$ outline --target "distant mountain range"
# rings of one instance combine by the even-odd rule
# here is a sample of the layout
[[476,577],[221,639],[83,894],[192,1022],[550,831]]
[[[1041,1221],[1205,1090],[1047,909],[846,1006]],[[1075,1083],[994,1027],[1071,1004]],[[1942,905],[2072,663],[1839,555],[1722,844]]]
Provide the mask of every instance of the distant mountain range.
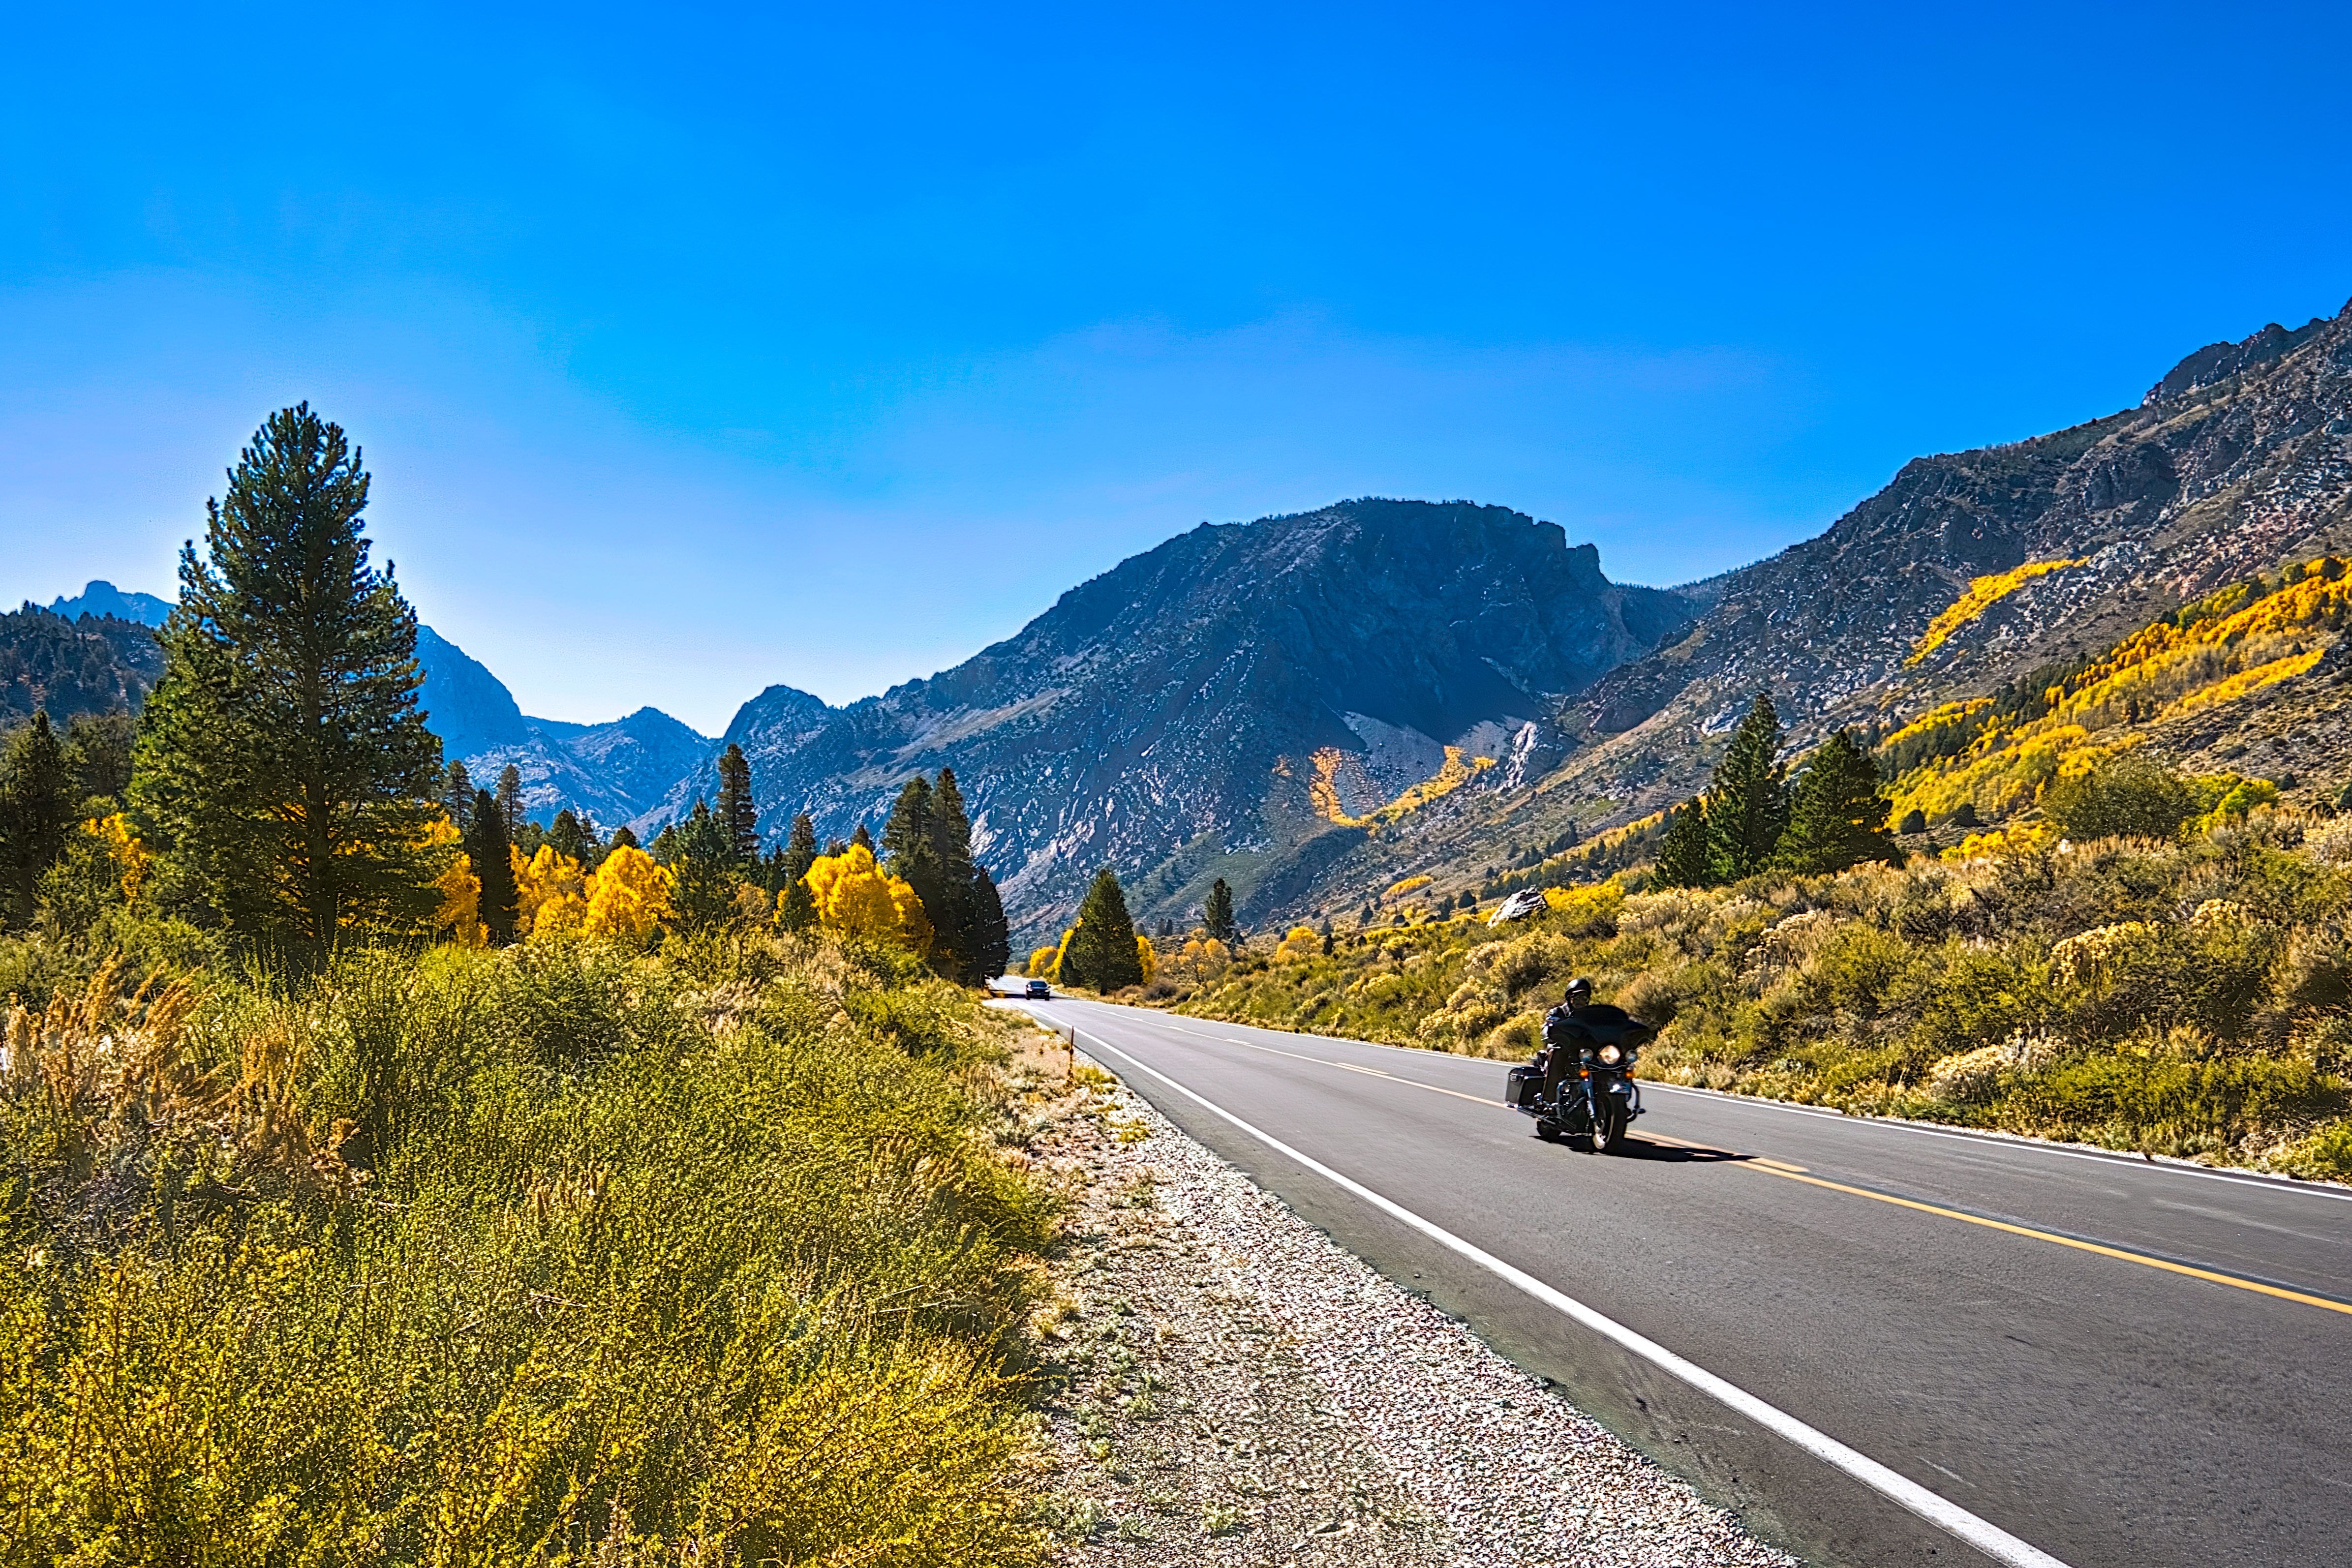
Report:
[[[419,699],[448,757],[463,759],[478,784],[491,788],[507,765],[518,768],[526,811],[544,822],[567,807],[588,815],[606,830],[625,822],[657,826],[669,796],[683,796],[673,815],[690,809],[694,781],[715,755],[714,744],[681,722],[650,706],[607,724],[585,725],[525,716],[507,687],[489,670],[427,626],[419,625],[417,655],[425,674]],[[173,601],[94,580],[78,596],[57,598],[44,612],[32,606],[0,619],[0,721],[13,722],[44,705],[59,719],[79,712],[139,706],[161,668],[160,652],[137,628],[161,627]],[[715,794],[715,778],[701,789]]]
[[[1403,876],[1428,875],[1437,892],[1693,793],[1752,694],[1770,690],[1801,745],[1843,725],[1884,731],[1932,706],[2092,653],[2217,586],[2352,544],[2352,305],[2341,316],[2198,350],[2156,382],[2137,407],[2028,442],[1918,459],[1822,534],[1764,561],[1675,591],[1615,585],[1558,527],[1496,506],[1368,499],[1244,525],[1201,525],[1073,590],[1018,633],[949,670],[838,709],[785,685],[746,702],[718,742],[651,708],[595,727],[528,717],[492,673],[428,629],[420,638],[425,706],[448,749],[486,784],[512,762],[534,817],[569,807],[648,832],[715,790],[714,753],[730,741],[748,753],[766,833],[807,810],[825,835],[879,821],[913,771],[955,767],[973,812],[974,840],[1024,936],[1056,929],[1097,864],[1115,866],[1146,923],[1189,915],[1213,877],[1229,880],[1251,925],[1357,907]],[[2308,673],[2152,733],[2152,745],[2189,764],[2339,783],[2352,758],[2352,676],[2333,643]],[[144,693],[126,622],[158,622],[168,604],[100,582],[37,615],[47,623],[34,664],[5,662],[28,632],[0,632],[0,703],[23,711],[44,677],[83,694]]]

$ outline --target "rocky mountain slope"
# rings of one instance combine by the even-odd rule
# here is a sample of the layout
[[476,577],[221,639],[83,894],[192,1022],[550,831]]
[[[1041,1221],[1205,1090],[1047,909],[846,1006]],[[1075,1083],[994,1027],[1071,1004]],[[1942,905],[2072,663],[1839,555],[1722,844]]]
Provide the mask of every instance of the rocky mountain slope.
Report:
[[998,876],[1020,929],[1041,932],[1069,915],[1088,874],[1106,862],[1128,877],[1139,918],[1181,915],[1218,874],[1269,904],[1313,885],[1318,868],[1360,840],[1383,808],[1401,815],[1469,783],[1532,782],[1559,757],[1554,714],[1600,674],[1682,632],[1698,606],[1686,596],[1610,583],[1591,546],[1569,547],[1561,528],[1500,507],[1364,499],[1244,525],[1202,525],[1072,591],[1020,632],[955,668],[829,714],[804,694],[772,688],[729,728],[751,758],[766,831],[805,808],[827,834],[880,820],[900,782],[915,770],[953,766],[972,805],[975,848]]
[[420,700],[447,757],[462,759],[478,784],[489,788],[509,764],[519,770],[525,813],[544,823],[566,808],[591,818],[605,831],[627,821],[643,827],[662,818],[661,804],[707,765],[714,752],[710,740],[657,709],[646,707],[614,722],[587,725],[526,716],[499,678],[458,647],[420,624],[417,654],[425,673]]
[[[1987,695],[2005,682],[2085,658],[2223,585],[2352,548],[2352,305],[2342,315],[2197,350],[2157,382],[2138,407],[2017,444],[1918,459],[1819,537],[1691,590],[1709,605],[1683,635],[1595,681],[1559,715],[1576,749],[1528,790],[1475,796],[1417,818],[1327,873],[1318,900],[1341,900],[1414,870],[1437,875],[1439,889],[1474,880],[1517,847],[1563,844],[1595,827],[1633,819],[1696,792],[1739,712],[1758,690],[1769,690],[1800,745],[1843,725],[1887,731],[1948,700]],[[2335,648],[2308,673],[2264,690],[2262,702],[2210,706],[2151,737],[2158,751],[2193,767],[2220,765],[2340,788],[2352,749],[2339,706],[2345,651]]]
[[27,603],[19,611],[0,615],[0,729],[13,727],[43,708],[59,724],[76,715],[137,710],[162,671],[162,653],[149,628],[136,622],[103,614],[81,614],[70,619]]

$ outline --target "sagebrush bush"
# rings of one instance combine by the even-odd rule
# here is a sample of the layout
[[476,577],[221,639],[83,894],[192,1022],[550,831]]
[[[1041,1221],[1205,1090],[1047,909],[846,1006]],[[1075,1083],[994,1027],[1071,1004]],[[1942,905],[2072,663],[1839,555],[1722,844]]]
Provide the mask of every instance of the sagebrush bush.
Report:
[[1464,919],[1414,924],[1265,977],[1236,969],[1193,990],[1181,1011],[1506,1057],[1533,1051],[1542,1010],[1577,973],[1661,1031],[1644,1070],[1672,1080],[1830,1104],[2330,1173],[2352,1066],[2352,854],[2339,852],[2340,826],[2264,805],[2179,841],[2104,840],[1957,864],[1916,858],[1906,867],[1868,866],[1824,878],[1769,872],[1728,889],[1634,891],[1639,876],[1555,899],[1550,913],[1496,929]]
[[786,944],[758,958],[766,984],[700,984],[674,963],[585,942],[489,953],[354,954],[301,983],[211,982],[125,994],[118,975],[11,1023],[0,1111],[0,1561],[178,1563],[739,1562],[1029,1563],[1041,1550],[1019,1479],[1026,1438],[1016,1335],[1054,1212],[1048,1197],[998,1157],[970,1091],[995,1038],[989,1019],[951,987],[877,972],[866,956]]

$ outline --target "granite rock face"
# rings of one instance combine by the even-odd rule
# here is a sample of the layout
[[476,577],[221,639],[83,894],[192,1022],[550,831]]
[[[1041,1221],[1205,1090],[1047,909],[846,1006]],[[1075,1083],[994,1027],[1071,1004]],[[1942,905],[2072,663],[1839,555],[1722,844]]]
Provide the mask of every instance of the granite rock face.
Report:
[[[1609,582],[1591,545],[1570,547],[1561,528],[1500,507],[1364,499],[1244,525],[1202,525],[1073,590],[1020,632],[953,669],[833,712],[791,688],[773,688],[744,709],[728,732],[751,756],[766,833],[808,809],[824,836],[881,821],[900,783],[915,771],[954,767],[972,809],[975,849],[1001,882],[1018,929],[1037,933],[1067,917],[1092,871],[1108,862],[1129,881],[1139,921],[1181,915],[1219,873],[1247,891],[1284,872],[1318,837],[1361,834],[1340,820],[1370,798],[1411,785],[1452,746],[1468,757],[1540,749],[1562,700],[1682,630],[1697,608],[1688,597]],[[1318,806],[1318,752],[1327,771],[1349,763],[1358,800]]]
[[592,726],[526,716],[497,675],[428,627],[420,624],[416,654],[425,673],[419,700],[448,758],[462,760],[478,786],[490,789],[507,765],[518,768],[525,813],[544,823],[566,808],[592,819],[604,829],[648,819],[710,758],[712,743],[679,721],[649,706],[613,722]]
[[[1685,591],[1706,609],[1683,635],[1599,678],[1569,704],[1561,725],[1574,749],[1535,788],[1419,816],[1325,872],[1318,894],[1342,898],[1411,869],[1475,877],[1507,845],[1554,842],[1659,810],[1699,789],[1737,716],[1759,690],[1769,691],[1800,747],[1837,727],[1897,725],[1943,701],[1987,694],[2006,681],[2095,652],[2220,587],[2328,552],[2352,552],[2352,305],[2293,333],[2277,327],[2189,355],[2137,408],[2017,444],[1917,459],[1817,538]],[[2269,691],[2252,727],[2164,741],[2185,765],[2247,767],[2341,785],[2342,744],[2335,740],[2333,663]],[[1980,579],[2049,561],[2075,563],[2028,578],[1930,651],[1915,657],[1927,628]]]

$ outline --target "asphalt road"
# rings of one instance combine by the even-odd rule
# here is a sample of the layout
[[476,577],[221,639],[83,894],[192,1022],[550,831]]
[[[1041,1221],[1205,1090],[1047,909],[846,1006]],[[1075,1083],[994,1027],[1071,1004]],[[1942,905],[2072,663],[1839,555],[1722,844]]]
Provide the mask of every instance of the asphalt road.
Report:
[[[1610,1158],[1537,1140],[1531,1121],[1500,1105],[1506,1063],[1268,1030],[1064,998],[1025,1005],[1175,1121],[1391,1277],[1471,1322],[1491,1343],[1786,1547],[1823,1563],[1973,1563],[1999,1560],[2001,1535],[2072,1568],[2352,1564],[2352,1198],[2332,1189],[1888,1124],[1651,1084],[1625,1155]],[[1934,1521],[1891,1496],[1908,1482],[1984,1528]],[[1861,1459],[1863,1473],[1808,1442],[1807,1430]]]

